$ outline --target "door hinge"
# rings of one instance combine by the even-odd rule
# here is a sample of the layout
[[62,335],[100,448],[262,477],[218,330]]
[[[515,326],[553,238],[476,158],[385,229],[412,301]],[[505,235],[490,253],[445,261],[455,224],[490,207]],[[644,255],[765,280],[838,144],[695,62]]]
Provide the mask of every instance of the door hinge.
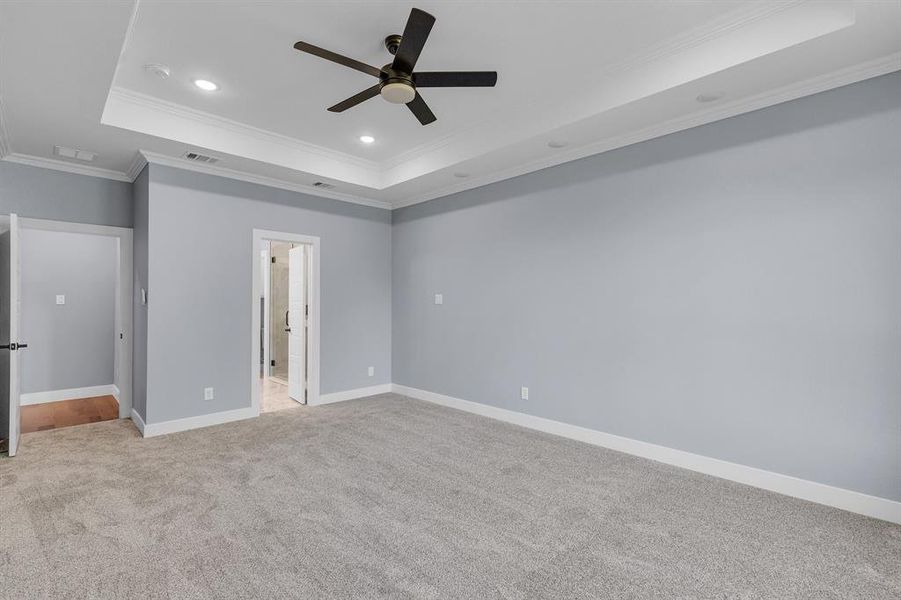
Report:
[[276,365],[276,361],[273,359],[271,359],[270,362],[270,366],[274,366]]
[[309,317],[309,305],[305,305],[305,316]]
[[277,257],[273,256],[271,258],[271,263],[276,263],[276,258]]

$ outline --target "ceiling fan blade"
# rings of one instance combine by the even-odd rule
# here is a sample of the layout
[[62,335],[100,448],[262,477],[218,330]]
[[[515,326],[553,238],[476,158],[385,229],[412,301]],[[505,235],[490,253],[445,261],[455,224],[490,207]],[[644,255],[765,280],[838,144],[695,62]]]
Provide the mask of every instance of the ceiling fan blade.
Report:
[[294,44],[294,48],[300,51],[308,53],[376,77],[380,77],[381,73],[380,69],[371,66],[361,62],[318,47],[301,41]]
[[333,112],[340,113],[361,103],[380,94],[380,84],[377,84],[351,97],[328,108],[328,111]]
[[437,119],[419,93],[417,92],[413,100],[406,104],[407,106],[420,122],[423,126],[429,124]]
[[421,72],[413,74],[413,81],[417,87],[491,87],[495,86],[497,79],[497,73],[493,71],[486,71],[482,72]]
[[406,73],[412,73],[415,65],[424,46],[435,21],[435,17],[417,8],[413,8],[411,12],[404,30],[401,43],[397,51],[392,65],[394,69]]

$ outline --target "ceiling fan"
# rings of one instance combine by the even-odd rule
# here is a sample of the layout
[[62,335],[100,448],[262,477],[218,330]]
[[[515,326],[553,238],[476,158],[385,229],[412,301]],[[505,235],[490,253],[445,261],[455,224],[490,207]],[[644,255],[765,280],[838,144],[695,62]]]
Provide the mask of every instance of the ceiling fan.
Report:
[[433,122],[437,119],[416,88],[437,87],[494,87],[497,80],[497,73],[493,71],[459,72],[414,72],[414,68],[435,21],[435,16],[413,7],[402,35],[393,34],[385,38],[385,46],[394,57],[393,63],[378,68],[301,41],[293,45],[295,49],[335,62],[378,78],[379,83],[329,108],[330,112],[342,112],[378,95],[394,104],[406,104],[423,126]]

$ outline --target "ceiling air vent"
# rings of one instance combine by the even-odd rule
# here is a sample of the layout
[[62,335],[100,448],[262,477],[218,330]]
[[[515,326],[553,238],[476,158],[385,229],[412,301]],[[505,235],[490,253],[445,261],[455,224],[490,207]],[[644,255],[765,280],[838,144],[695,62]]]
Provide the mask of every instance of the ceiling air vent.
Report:
[[324,182],[319,181],[312,183],[313,187],[315,187],[323,189],[333,189],[334,185]]
[[187,160],[194,162],[212,164],[217,162],[220,160],[217,158],[189,151],[185,153],[182,157]]
[[54,146],[54,154],[60,157],[70,159],[74,159],[86,162],[90,162],[94,160],[96,156],[95,153],[83,150],[60,146]]

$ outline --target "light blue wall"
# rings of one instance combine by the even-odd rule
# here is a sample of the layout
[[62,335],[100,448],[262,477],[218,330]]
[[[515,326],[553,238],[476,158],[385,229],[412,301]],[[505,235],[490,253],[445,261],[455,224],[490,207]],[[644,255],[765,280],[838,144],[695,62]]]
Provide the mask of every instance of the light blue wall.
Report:
[[[321,394],[390,383],[390,328],[391,306],[390,276],[391,214],[387,211],[155,165],[149,165],[148,270],[147,424],[251,406],[251,338],[258,334],[250,325],[252,262],[259,259],[258,249],[251,248],[253,228],[319,236],[321,240]],[[203,388],[215,387],[215,401],[203,401]],[[367,377],[367,366],[375,366],[375,377]]]
[[[28,351],[22,354],[21,389],[23,393],[50,391],[110,384],[114,383],[115,337],[115,304],[118,263],[118,241],[114,237],[22,228],[20,236],[21,268],[21,339],[28,344]],[[56,305],[57,294],[65,295],[65,305]]]
[[131,184],[123,182],[41,168],[4,161],[0,161],[0,214],[16,213],[20,216],[53,220],[125,227],[132,227],[132,211]]
[[[901,75],[894,74],[393,212],[393,382],[901,501]],[[520,401],[520,386],[530,387],[530,400]],[[444,305],[434,305],[433,294],[444,294]]]
[[133,381],[132,407],[143,419],[146,414],[147,382],[147,348],[148,330],[147,307],[142,300],[142,289],[148,289],[148,255],[149,181],[148,169],[146,166],[133,183],[133,197],[134,201],[133,214],[134,227],[133,240],[133,339]]

